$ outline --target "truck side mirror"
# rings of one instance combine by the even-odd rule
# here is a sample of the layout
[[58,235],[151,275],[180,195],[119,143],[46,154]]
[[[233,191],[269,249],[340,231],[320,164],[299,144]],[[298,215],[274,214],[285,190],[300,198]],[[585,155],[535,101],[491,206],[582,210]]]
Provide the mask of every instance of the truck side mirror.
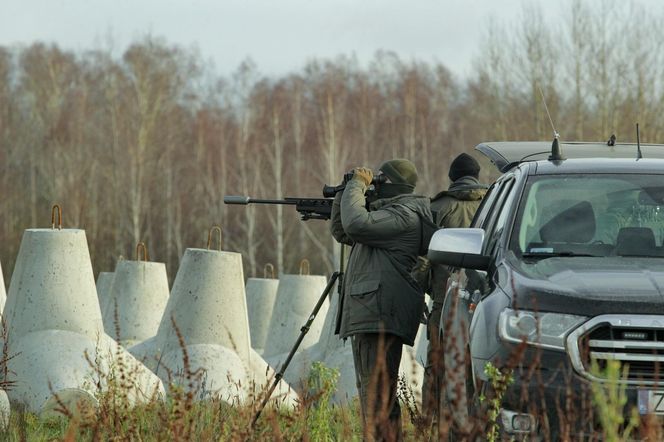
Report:
[[462,268],[480,270],[487,270],[489,265],[490,257],[481,254],[485,233],[483,229],[477,228],[445,228],[436,231],[431,240],[427,257],[433,263]]

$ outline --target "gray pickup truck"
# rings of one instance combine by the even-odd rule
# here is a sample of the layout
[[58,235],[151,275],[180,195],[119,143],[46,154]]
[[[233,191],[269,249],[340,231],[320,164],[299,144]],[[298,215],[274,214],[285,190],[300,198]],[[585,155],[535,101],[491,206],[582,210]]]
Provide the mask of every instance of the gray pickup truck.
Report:
[[433,236],[428,253],[431,261],[451,268],[440,327],[444,346],[445,390],[443,396],[444,406],[450,407],[459,429],[465,427],[487,402],[481,399],[492,394],[486,369],[488,362],[504,373],[510,372],[514,380],[504,395],[498,422],[506,434],[547,434],[557,440],[563,430],[570,437],[594,433],[599,423],[592,400],[591,383],[606,383],[606,366],[614,360],[627,367],[618,384],[625,387],[628,400],[625,413],[635,406],[640,414],[664,415],[664,333],[664,145],[640,145],[637,157],[637,144],[559,143],[562,152],[551,156],[551,142],[498,142],[479,144],[476,149],[488,156],[503,174],[491,187],[469,229],[441,229]]

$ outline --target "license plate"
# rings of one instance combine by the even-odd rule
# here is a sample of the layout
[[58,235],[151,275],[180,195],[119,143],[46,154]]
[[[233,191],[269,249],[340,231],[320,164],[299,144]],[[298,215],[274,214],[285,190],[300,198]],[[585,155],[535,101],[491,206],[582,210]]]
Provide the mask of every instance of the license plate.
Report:
[[664,391],[654,390],[638,390],[638,403],[639,413],[643,415],[651,413],[658,415],[664,415]]

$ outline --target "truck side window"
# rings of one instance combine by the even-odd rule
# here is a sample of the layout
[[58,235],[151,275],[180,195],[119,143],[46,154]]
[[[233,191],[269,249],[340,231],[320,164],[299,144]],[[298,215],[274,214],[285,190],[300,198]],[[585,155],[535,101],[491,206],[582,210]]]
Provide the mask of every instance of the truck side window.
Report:
[[489,213],[491,213],[491,209],[499,193],[499,189],[502,182],[492,184],[487,193],[480,204],[473,220],[470,227],[483,227],[483,224]]
[[513,189],[515,180],[512,178],[503,182],[503,186],[492,211],[484,227],[486,232],[484,252],[486,254],[492,254],[496,244],[502,232],[510,207],[510,203],[513,199],[511,190]]

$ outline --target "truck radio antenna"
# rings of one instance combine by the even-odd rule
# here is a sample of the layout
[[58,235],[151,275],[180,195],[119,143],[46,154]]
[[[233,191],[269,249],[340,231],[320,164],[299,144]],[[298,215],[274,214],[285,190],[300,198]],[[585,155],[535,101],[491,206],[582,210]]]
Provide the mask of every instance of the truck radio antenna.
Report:
[[559,138],[559,134],[556,129],[554,125],[554,123],[549,111],[545,97],[542,90],[540,86],[538,84],[538,88],[540,92],[546,112],[550,122],[553,132],[554,138],[558,139]]
[[642,151],[641,152],[640,142],[639,125],[640,124],[636,123],[636,128],[637,148],[637,159],[639,159],[643,158]]
[[550,122],[553,132],[554,139],[552,143],[551,154],[547,160],[556,162],[561,161],[565,159],[563,155],[562,149],[559,142],[559,134],[556,130],[546,102],[546,100],[542,90],[538,84],[538,88],[540,92],[546,112]]

